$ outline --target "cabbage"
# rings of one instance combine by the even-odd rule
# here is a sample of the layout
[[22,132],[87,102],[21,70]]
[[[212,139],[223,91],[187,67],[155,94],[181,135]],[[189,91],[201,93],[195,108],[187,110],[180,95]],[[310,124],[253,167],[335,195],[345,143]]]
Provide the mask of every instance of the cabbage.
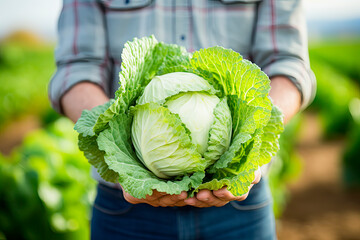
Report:
[[116,93],[116,97],[109,102],[90,110],[84,110],[75,127],[79,134],[79,147],[104,179],[111,182],[119,182],[126,191],[136,198],[144,198],[155,190],[172,194],[180,194],[183,190],[192,195],[201,189],[216,190],[226,186],[236,197],[246,193],[254,177],[254,173],[260,166],[269,162],[279,148],[278,139],[283,129],[282,114],[278,108],[273,105],[268,95],[270,88],[270,80],[255,64],[243,59],[241,55],[229,49],[214,47],[197,51],[190,55],[182,46],[160,43],[152,36],[134,40],[125,44],[122,56],[122,70],[120,74],[120,86]]
[[[169,178],[199,171],[204,171],[206,166],[210,165],[217,160],[220,156],[229,147],[231,132],[231,118],[230,111],[227,104],[220,104],[220,99],[214,94],[210,94],[204,91],[210,89],[215,92],[206,80],[192,73],[182,72],[176,72],[154,77],[145,88],[140,100],[136,106],[132,108],[133,116],[131,135],[136,154],[143,164],[157,176],[161,178]],[[217,124],[219,128],[225,128],[228,130],[226,134],[222,136],[226,145],[216,145],[220,154],[205,159],[204,155],[208,148],[210,137],[210,130],[215,123],[215,108],[219,108],[228,116],[221,119]],[[187,86],[187,91],[178,93],[179,89]],[[212,131],[217,131],[214,127]],[[162,105],[154,103],[163,103]]]

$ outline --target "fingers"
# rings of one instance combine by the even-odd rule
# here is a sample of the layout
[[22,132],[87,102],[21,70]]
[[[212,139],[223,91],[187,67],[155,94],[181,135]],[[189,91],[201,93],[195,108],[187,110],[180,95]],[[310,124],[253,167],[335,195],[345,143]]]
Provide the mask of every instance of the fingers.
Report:
[[142,199],[135,198],[128,193],[123,190],[123,195],[125,200],[130,203],[135,204],[141,203],[141,201]]
[[159,206],[165,207],[170,206],[182,206],[186,205],[184,202],[184,201],[187,197],[187,193],[185,192],[181,192],[180,194],[176,195],[170,195],[168,194],[158,199],[159,203]]
[[148,201],[155,201],[159,199],[164,196],[169,195],[166,193],[156,191],[158,190],[153,190],[153,193],[150,195],[146,195],[146,198],[144,198]]
[[202,190],[200,190],[196,195],[196,197],[189,198],[184,201],[187,204],[196,207],[212,207],[214,206],[219,207],[223,206],[229,202],[226,200],[224,201],[220,199],[215,196],[214,195],[212,191],[205,189]]
[[208,207],[212,206],[207,203],[199,200],[195,197],[190,197],[192,198],[189,198],[183,201],[186,203],[186,204],[194,207],[205,208],[203,207]]
[[257,171],[256,169],[255,173],[254,171],[255,176],[254,181],[253,180],[252,184],[256,184],[260,182],[262,176],[260,166]]
[[198,200],[203,204],[209,206],[214,206],[219,207],[223,206],[229,202],[230,201],[220,199],[215,196],[212,191],[205,189],[203,190],[201,190],[197,193],[196,198]]
[[123,190],[125,200],[133,204],[146,203],[157,208],[158,206],[165,207],[181,206],[190,205],[196,207],[210,207],[214,206],[219,207],[223,206],[230,201],[241,201],[245,200],[248,196],[249,192],[253,185],[259,183],[261,179],[261,171],[259,167],[254,173],[254,180],[249,187],[249,191],[243,195],[235,197],[231,192],[227,190],[226,186],[218,190],[213,191],[205,189],[201,190],[197,193],[196,197],[192,197],[187,199],[187,193],[183,192],[177,195],[171,195],[154,190],[152,195],[147,195],[145,199],[138,199],[133,197],[129,194]]
[[234,201],[234,200],[238,201],[242,201],[246,199],[249,193],[249,192],[246,193],[240,196],[235,197],[230,191],[228,191],[226,187],[224,187],[218,190],[213,191],[213,194],[219,199],[223,201]]
[[155,207],[163,206],[161,207],[174,206],[184,206],[186,205],[183,200],[187,198],[187,193],[185,192],[181,192],[180,194],[176,195],[172,195],[160,192],[154,190],[152,195],[148,195],[143,199],[139,199],[132,196],[128,193],[123,190],[123,193],[124,199],[130,203],[134,204],[145,203]]
[[207,207],[216,206],[218,207],[223,206],[229,202],[230,201],[242,201],[246,199],[248,197],[250,189],[256,184],[260,182],[261,178],[261,171],[260,166],[254,173],[254,180],[249,187],[249,191],[246,193],[240,196],[234,196],[231,192],[227,190],[226,186],[221,189],[213,191],[208,190],[204,189],[199,191],[195,197],[187,199],[184,202],[189,205],[191,205],[197,207]]
[[240,196],[235,197],[231,192],[227,190],[226,186],[218,190],[213,191],[214,196],[223,201],[234,201],[234,200],[238,201],[242,201],[246,199],[248,197],[249,193],[249,192],[254,185],[260,182],[261,178],[261,171],[260,166],[254,173],[254,180],[251,184],[248,189],[248,192]]

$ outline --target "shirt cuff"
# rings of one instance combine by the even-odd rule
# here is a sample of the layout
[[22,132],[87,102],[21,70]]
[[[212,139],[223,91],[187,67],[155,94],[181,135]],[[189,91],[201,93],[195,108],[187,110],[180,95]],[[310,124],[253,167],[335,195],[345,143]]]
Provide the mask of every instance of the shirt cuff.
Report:
[[316,90],[316,79],[314,74],[311,69],[298,61],[294,60],[290,60],[286,59],[287,60],[279,60],[266,67],[264,71],[270,78],[276,76],[280,75],[288,77],[294,84],[297,87],[301,94],[302,100],[301,110],[304,110],[313,100],[315,96]]
[[84,62],[78,62],[59,66],[56,72],[52,78],[50,82],[48,91],[50,100],[52,106],[58,113],[63,114],[60,101],[62,96],[74,86],[78,83],[86,81],[87,82],[91,82],[100,86],[108,96],[110,90],[105,86],[107,86],[106,82],[108,78],[108,72],[105,68],[105,65],[99,65],[94,63]]

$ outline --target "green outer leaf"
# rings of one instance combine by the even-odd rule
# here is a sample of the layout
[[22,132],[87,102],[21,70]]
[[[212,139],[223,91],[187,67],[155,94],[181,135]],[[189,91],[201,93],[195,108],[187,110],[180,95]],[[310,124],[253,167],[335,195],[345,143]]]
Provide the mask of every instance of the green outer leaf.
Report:
[[122,152],[130,158],[137,160],[137,157],[132,144],[131,139],[131,127],[133,119],[133,116],[130,114],[120,114],[111,119],[109,123],[109,129],[111,129],[114,139],[115,142],[117,146],[120,150]]
[[100,115],[115,101],[111,100],[110,101],[102,105],[95,107],[89,111],[90,110],[84,110],[80,118],[75,125],[74,129],[79,133],[78,140],[79,149],[84,152],[85,157],[88,159],[89,163],[95,167],[103,179],[110,182],[117,182],[118,174],[108,168],[108,167],[104,160],[104,152],[99,149],[96,141],[97,137],[93,131],[93,127],[95,124],[99,115]]
[[253,136],[251,140],[243,144],[242,145],[238,152],[236,152],[235,156],[226,168],[220,169],[214,174],[214,177],[217,178],[222,175],[224,176],[228,174],[229,173],[233,175],[237,175],[241,173],[243,171],[247,169],[249,164],[252,166],[256,166],[256,169],[259,165],[258,161],[260,156],[261,138],[263,133],[263,129],[257,129]]
[[240,133],[234,138],[232,143],[229,148],[220,158],[216,163],[209,168],[208,172],[210,173],[214,173],[218,171],[218,169],[226,168],[228,164],[236,157],[236,153],[239,152],[244,143],[245,143],[251,139],[252,137],[250,134],[246,133]]
[[122,60],[122,70],[120,73],[120,86],[116,93],[116,97],[124,96],[128,96],[124,99],[128,99],[130,103],[133,97],[136,97],[137,94],[125,95],[129,92],[127,90],[137,89],[145,84],[145,82],[149,80],[145,76],[149,76],[149,72],[157,73],[152,68],[160,65],[162,61],[163,57],[158,56],[162,51],[156,51],[156,47],[158,43],[154,36],[152,36],[148,38],[145,37],[140,39],[135,38],[132,42],[127,42],[124,47],[124,49],[121,56]]
[[[255,117],[255,124],[260,127],[266,125],[270,117],[271,105],[272,105],[268,95],[270,88],[270,81],[264,72],[262,72],[258,66],[247,60],[244,60],[240,54],[230,49],[226,49],[221,47],[210,47],[212,48],[202,49],[194,53],[190,63],[192,67],[202,73],[201,76],[205,77],[216,89],[221,91],[224,96],[228,96],[232,95],[236,96],[241,100],[247,103],[247,105],[263,109],[263,111],[268,113],[261,114],[260,112],[256,114],[262,117]],[[233,122],[237,123],[238,119],[233,119]]]
[[229,163],[227,167],[215,170],[209,181],[203,183],[194,191],[196,192],[202,189],[216,190],[226,186],[229,191],[235,196],[240,196],[246,193],[251,183],[254,179],[254,171],[260,166],[269,163],[278,150],[279,146],[278,140],[281,132],[283,131],[283,125],[282,120],[283,116],[280,110],[275,106],[273,106],[272,114],[269,123],[263,128],[257,129],[254,134],[251,147],[249,147],[248,143],[241,146],[245,151],[240,151],[232,158],[232,162]]
[[161,62],[161,58],[154,55],[156,46],[158,42],[153,35],[150,37],[145,37],[140,39],[134,38],[133,42],[127,42],[124,47],[121,57],[122,57],[122,64],[121,66],[122,70],[119,75],[120,79],[119,83],[120,87],[116,92],[116,100],[107,111],[100,115],[94,127],[94,132],[98,133],[105,129],[108,122],[112,119],[114,115],[121,113],[125,113],[140,95],[143,87],[148,80],[149,72],[157,72],[151,68],[160,64],[154,61],[154,58]]
[[204,155],[205,159],[208,160],[208,166],[213,164],[217,160],[219,159],[224,152],[228,149],[231,139],[232,125],[231,118],[231,114],[229,108],[227,104],[227,99],[223,97],[217,105],[214,110],[214,118],[215,116],[214,122],[210,129],[209,134],[208,147]]
[[253,106],[233,95],[228,97],[228,103],[229,107],[232,111],[233,129],[233,134],[236,135],[241,132],[246,132],[252,134],[256,131],[254,130],[261,128],[265,126],[269,120],[271,115],[271,105],[270,109],[259,106]]
[[[170,110],[155,103],[146,103],[148,104],[134,106],[131,110],[134,115],[134,119],[132,127],[132,138],[137,154],[140,160],[159,177],[167,178],[175,176],[166,172],[166,167],[162,170],[156,166],[166,166],[168,162],[172,162],[172,166],[179,166],[181,167],[177,170],[178,174],[186,174],[195,172],[204,171],[206,164],[205,159],[197,152],[196,147],[191,141],[190,132],[182,122],[179,116],[170,112]],[[154,153],[152,147],[156,147],[156,152],[167,152],[166,158],[154,159],[159,156]],[[174,152],[169,152],[167,150],[169,145],[178,146]],[[190,159],[184,163],[183,159]],[[168,144],[162,144],[165,140]],[[141,145],[145,144],[148,148]],[[156,165],[153,164],[156,159]],[[155,135],[152,131],[156,131]]]
[[111,100],[106,103],[102,105],[97,106],[90,110],[83,110],[81,116],[77,122],[76,123],[74,127],[75,130],[84,137],[88,136],[90,137],[95,135],[95,133],[93,130],[93,128],[99,116],[105,112],[112,104],[115,100]]
[[159,74],[159,71],[165,73],[164,71],[169,72],[169,68],[173,68],[175,70],[185,69],[188,67],[179,67],[188,65],[190,56],[183,47],[171,44],[165,44],[157,41],[154,36],[139,39],[135,38],[132,42],[127,42],[122,53],[122,62],[120,76],[120,86],[116,93],[116,100],[104,114],[100,115],[96,124],[94,127],[94,132],[98,133],[105,129],[107,124],[113,116],[119,113],[125,113],[129,108],[131,106],[135,105],[135,100],[141,95],[143,90],[153,77]]
[[253,139],[254,133],[259,127],[256,123],[257,120],[255,118],[267,113],[263,109],[247,105],[246,102],[238,98],[237,96],[232,95],[228,97],[228,104],[230,109],[232,109],[231,113],[232,115],[232,126],[233,136],[235,136],[232,140],[231,144],[229,148],[220,158],[209,170],[209,172],[214,173],[219,169],[227,167],[230,162],[232,162],[235,157],[239,157],[238,155],[242,148],[247,146],[242,146],[250,140]]
[[[217,190],[227,185],[227,189],[235,196],[240,196],[248,192],[250,186],[255,177],[254,173],[258,168],[258,161],[257,161],[259,157],[257,153],[260,147],[260,143],[255,146],[257,141],[246,142],[248,144],[242,144],[240,150],[236,153],[228,167],[216,170],[216,172],[212,175],[212,179],[208,182],[204,182],[196,191],[202,189]],[[259,139],[261,135],[260,130],[256,131],[255,135]]]
[[262,165],[267,163],[270,162],[272,157],[278,152],[279,148],[280,148],[279,143],[280,134],[284,131],[283,116],[282,112],[281,111],[278,107],[274,105],[271,113],[271,117],[268,123],[264,128],[263,130],[264,132],[261,139],[260,157],[259,161],[259,165]]
[[110,120],[116,115],[120,112],[120,107],[125,105],[127,103],[125,103],[123,98],[117,98],[113,103],[113,104],[109,106],[109,108],[100,115],[97,120],[93,127],[93,132],[97,134],[98,134],[106,128]]
[[164,52],[165,50],[166,54],[165,53],[164,56],[163,61],[156,74],[157,76],[173,72],[188,72],[191,55],[184,47],[173,44],[169,44],[159,43],[160,47],[159,51]]
[[78,139],[79,139],[78,143],[79,147],[80,150],[84,152],[84,156],[88,159],[89,163],[95,167],[102,178],[107,181],[112,182],[117,182],[118,178],[118,174],[109,168],[104,159],[104,152],[100,150],[99,149],[97,142],[97,136],[88,137],[84,137],[80,134]]
[[[225,49],[221,47],[211,47],[213,48],[203,49],[194,53],[193,57],[190,61],[190,65],[214,86],[223,96],[227,96],[228,100],[228,105],[231,111],[232,119],[232,140],[229,148],[220,158],[207,172],[214,173],[220,169],[225,168],[232,162],[239,158],[238,153],[243,152],[240,148],[245,147],[246,142],[251,140],[254,136],[255,131],[265,126],[270,119],[272,106],[270,99],[268,97],[268,93],[270,89],[270,81],[266,75],[254,64],[249,61],[243,59],[241,55],[229,49]],[[255,166],[258,161],[254,158]]]
[[255,178],[255,174],[254,173],[257,168],[255,168],[255,166],[250,165],[247,169],[243,169],[243,170],[240,174],[236,175],[230,175],[220,179],[215,178],[208,182],[206,182],[200,185],[195,191],[196,192],[197,192],[202,189],[215,190],[221,189],[222,187],[227,186],[227,189],[235,196],[240,196],[248,192],[249,191],[249,187]]
[[193,56],[190,62],[191,66],[199,70],[204,70],[212,73],[213,77],[211,80],[215,85],[220,87],[224,95],[237,95],[241,99],[249,103],[258,98],[262,98],[262,100],[270,103],[270,101],[265,99],[267,96],[270,89],[270,81],[264,72],[262,72],[258,66],[247,60],[244,60],[240,54],[230,49],[224,49],[226,48],[216,46],[194,52]]

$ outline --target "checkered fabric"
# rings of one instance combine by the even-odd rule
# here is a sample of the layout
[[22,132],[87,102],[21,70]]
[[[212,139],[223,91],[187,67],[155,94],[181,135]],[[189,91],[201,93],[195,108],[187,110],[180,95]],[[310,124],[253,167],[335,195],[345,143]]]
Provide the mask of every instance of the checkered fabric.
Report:
[[49,88],[49,96],[53,106],[60,113],[60,97],[74,85],[82,81],[88,81],[98,84],[111,98],[118,87],[118,75],[121,63],[121,52],[125,43],[133,38],[154,35],[158,40],[168,43],[175,43],[186,47],[188,51],[192,51],[217,45],[232,49],[238,52],[244,57],[256,63],[271,77],[277,75],[283,75],[289,77],[299,89],[302,95],[302,108],[306,107],[313,99],[315,92],[315,77],[310,69],[307,46],[307,36],[302,4],[301,0],[221,0],[101,0],[64,0],[58,26],[58,46],[56,50],[56,59],[57,69],[51,81]]

